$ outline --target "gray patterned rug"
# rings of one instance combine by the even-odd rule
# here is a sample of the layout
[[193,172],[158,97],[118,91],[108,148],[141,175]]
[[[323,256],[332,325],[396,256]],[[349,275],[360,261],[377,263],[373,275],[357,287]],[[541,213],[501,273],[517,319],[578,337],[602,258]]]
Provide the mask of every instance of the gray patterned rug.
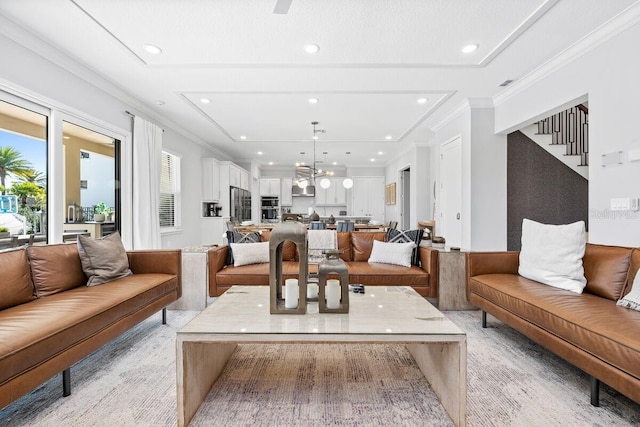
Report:
[[[196,426],[361,426],[449,426],[451,422],[407,351],[399,345],[246,345],[238,348],[192,422]],[[601,391],[601,408],[589,405],[589,379],[586,375],[489,316],[490,328],[483,330],[480,326],[480,312],[446,312],[448,316],[468,333],[468,378],[467,421],[469,426],[640,426],[640,406],[605,386]],[[162,326],[157,314],[72,367],[72,395],[62,399],[60,375],[0,411],[0,426],[176,426],[175,357],[175,332],[195,316],[195,312],[169,311],[168,326]]]

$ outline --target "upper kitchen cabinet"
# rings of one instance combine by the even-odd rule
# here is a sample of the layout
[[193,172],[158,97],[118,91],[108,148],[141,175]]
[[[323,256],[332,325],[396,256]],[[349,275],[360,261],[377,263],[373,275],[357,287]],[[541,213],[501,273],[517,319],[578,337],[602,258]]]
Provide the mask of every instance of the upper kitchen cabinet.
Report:
[[327,178],[330,182],[329,188],[324,189],[319,185],[320,179],[316,186],[316,205],[333,206],[347,206],[346,190],[342,183],[345,177],[333,177],[331,178]]
[[351,191],[351,215],[358,216],[368,216],[375,220],[384,221],[385,215],[385,188],[384,177],[353,177],[353,187]]
[[239,166],[229,162],[229,186],[241,188],[249,191],[249,185],[248,172]]
[[259,178],[259,192],[260,196],[267,196],[280,197],[281,191],[281,182],[280,178]]
[[292,193],[293,178],[281,178],[281,183],[280,206],[292,206],[293,202]]
[[202,201],[217,202],[220,200],[220,165],[217,159],[211,158],[202,158],[202,174],[203,178],[202,189]]

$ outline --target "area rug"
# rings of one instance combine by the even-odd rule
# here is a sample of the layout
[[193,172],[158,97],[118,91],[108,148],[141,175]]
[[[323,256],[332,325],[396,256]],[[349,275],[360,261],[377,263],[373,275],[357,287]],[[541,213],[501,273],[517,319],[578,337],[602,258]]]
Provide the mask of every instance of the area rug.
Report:
[[[401,345],[243,345],[237,349],[191,423],[195,426],[450,426],[451,422],[408,352]],[[480,328],[480,312],[445,312],[445,314],[468,333],[468,374],[467,425],[472,426],[640,426],[640,406],[606,386],[601,389],[601,408],[589,405],[589,377],[489,315],[489,329]],[[198,313],[182,311],[169,311],[168,325],[160,325],[160,315],[152,317],[72,367],[72,396],[62,398],[60,375],[55,377],[27,395],[0,411],[0,426],[176,426],[175,355],[175,332]]]

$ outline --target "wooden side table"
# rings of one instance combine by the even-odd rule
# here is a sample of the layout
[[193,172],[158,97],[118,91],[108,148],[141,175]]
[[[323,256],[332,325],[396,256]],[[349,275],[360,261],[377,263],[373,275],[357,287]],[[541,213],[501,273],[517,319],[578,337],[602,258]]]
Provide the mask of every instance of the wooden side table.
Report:
[[439,249],[438,264],[439,283],[438,292],[438,309],[442,311],[445,310],[477,310],[477,308],[467,301],[466,292],[466,256],[464,251],[451,251],[448,249]]

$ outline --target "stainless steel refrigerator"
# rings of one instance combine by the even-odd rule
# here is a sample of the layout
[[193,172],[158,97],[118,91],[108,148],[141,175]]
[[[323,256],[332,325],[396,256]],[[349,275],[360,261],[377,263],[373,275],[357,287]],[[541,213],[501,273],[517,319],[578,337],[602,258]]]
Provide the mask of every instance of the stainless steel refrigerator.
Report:
[[235,187],[230,187],[230,210],[231,220],[241,222],[251,220],[251,193],[247,190]]

